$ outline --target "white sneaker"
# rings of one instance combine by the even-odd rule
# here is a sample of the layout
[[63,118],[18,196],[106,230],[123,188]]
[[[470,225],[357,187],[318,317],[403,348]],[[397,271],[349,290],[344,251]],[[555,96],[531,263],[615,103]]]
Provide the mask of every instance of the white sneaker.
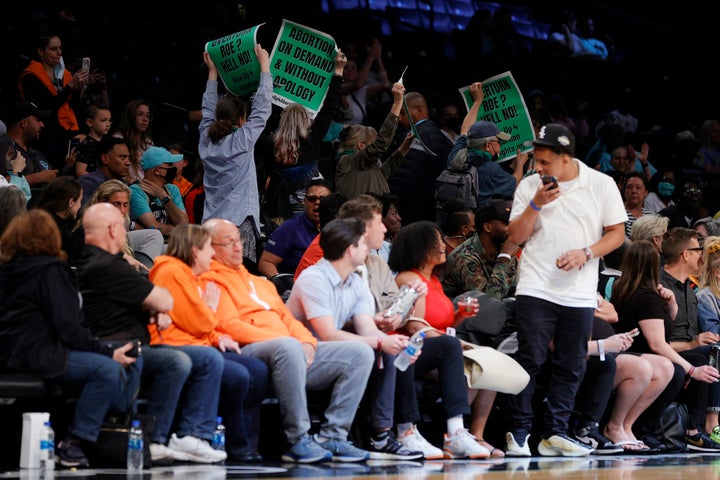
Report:
[[551,435],[548,439],[543,439],[538,446],[538,452],[543,456],[553,456],[576,457],[589,455],[594,452],[592,448],[573,439],[563,434]]
[[519,439],[522,444],[518,443],[514,437],[513,432],[506,432],[506,456],[515,457],[530,457],[531,453],[530,448],[528,443],[530,434],[526,434],[524,439]]
[[175,461],[176,457],[174,451],[163,444],[157,443],[151,443],[149,446],[151,457],[153,464],[162,465],[167,465],[171,464]]
[[475,436],[469,433],[468,429],[462,428],[456,431],[451,437],[445,434],[444,447],[444,457],[447,459],[461,458],[480,459],[488,458],[490,455],[490,451],[478,443]]
[[444,457],[443,451],[433,445],[423,437],[414,424],[402,437],[398,439],[404,446],[413,451],[418,451],[422,452],[426,460],[430,460],[443,459]]
[[221,450],[214,450],[207,441],[188,435],[180,438],[173,433],[167,446],[175,452],[175,458],[178,460],[190,461],[196,463],[217,463],[226,460],[227,456],[226,452]]

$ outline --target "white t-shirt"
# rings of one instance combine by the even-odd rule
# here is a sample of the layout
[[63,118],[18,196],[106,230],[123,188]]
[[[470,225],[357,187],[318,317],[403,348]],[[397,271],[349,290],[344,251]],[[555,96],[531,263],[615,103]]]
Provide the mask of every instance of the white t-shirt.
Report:
[[[556,259],[568,250],[585,248],[594,244],[603,236],[603,227],[625,223],[627,217],[619,190],[611,177],[588,167],[577,159],[573,159],[579,167],[579,176],[570,181],[559,183],[560,195],[555,201],[543,206],[533,230],[522,251],[519,266],[519,276],[516,295],[526,295],[546,300],[561,305],[573,307],[597,307],[598,258],[591,259],[581,270],[564,271],[556,267]],[[530,175],[522,180],[516,190],[510,217],[511,222],[525,210],[541,184],[540,175]]]

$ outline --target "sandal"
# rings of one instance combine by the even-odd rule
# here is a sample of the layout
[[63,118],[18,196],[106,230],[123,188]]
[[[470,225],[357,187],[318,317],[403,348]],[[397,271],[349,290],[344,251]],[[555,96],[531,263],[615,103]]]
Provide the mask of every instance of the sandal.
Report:
[[505,458],[505,453],[501,450],[493,446],[487,442],[483,439],[477,439],[477,442],[482,446],[486,448],[490,453],[490,458]]

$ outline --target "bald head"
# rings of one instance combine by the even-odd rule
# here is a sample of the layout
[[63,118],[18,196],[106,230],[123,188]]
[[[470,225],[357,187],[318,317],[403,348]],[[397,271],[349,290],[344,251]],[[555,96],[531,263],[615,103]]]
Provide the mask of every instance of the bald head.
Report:
[[243,247],[239,229],[231,221],[216,218],[210,219],[203,223],[203,226],[210,232],[212,245],[215,252],[214,259],[224,265],[237,270],[243,263]]
[[109,203],[101,202],[88,207],[83,215],[82,220],[84,231],[86,244],[93,245],[103,249],[112,254],[119,253],[123,248],[126,238],[127,233],[125,229],[124,219],[122,214],[119,209]]

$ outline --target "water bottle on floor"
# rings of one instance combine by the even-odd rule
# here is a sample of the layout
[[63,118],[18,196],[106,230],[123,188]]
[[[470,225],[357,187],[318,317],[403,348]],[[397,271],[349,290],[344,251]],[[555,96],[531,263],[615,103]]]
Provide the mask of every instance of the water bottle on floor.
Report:
[[399,354],[397,356],[394,362],[395,367],[404,372],[408,367],[412,358],[417,352],[421,350],[424,342],[425,332],[416,332],[409,340],[407,347]]
[[213,449],[225,451],[225,435],[226,429],[222,422],[222,417],[218,416],[216,419],[216,426],[212,438],[212,445]]
[[127,470],[129,474],[136,473],[141,473],[143,469],[143,454],[144,450],[143,439],[143,434],[139,420],[132,420],[131,428],[129,432],[128,440],[127,461]]
[[40,463],[41,475],[43,475],[47,472],[51,472],[55,469],[54,432],[50,421],[45,421],[41,434],[40,447]]

